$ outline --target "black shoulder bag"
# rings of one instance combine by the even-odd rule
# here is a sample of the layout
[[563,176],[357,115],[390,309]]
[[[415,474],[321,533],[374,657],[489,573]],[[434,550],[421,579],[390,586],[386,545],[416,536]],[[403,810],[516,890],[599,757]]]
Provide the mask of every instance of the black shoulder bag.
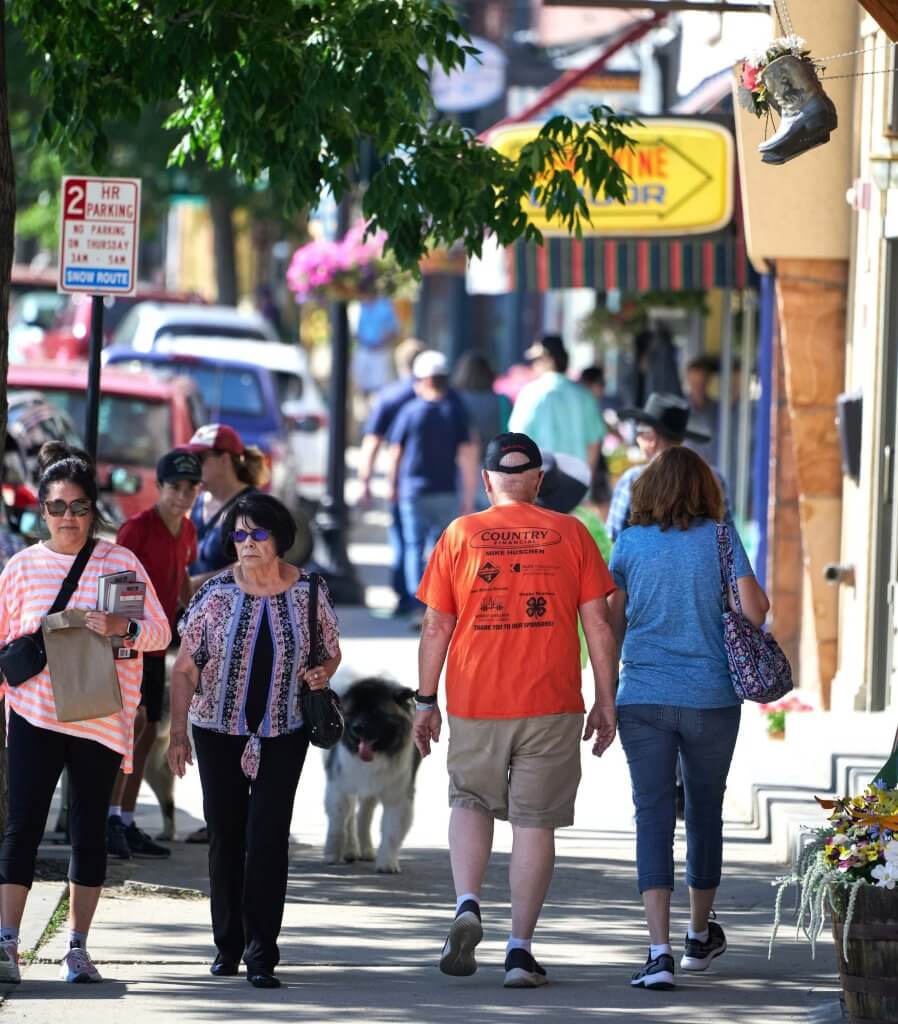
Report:
[[[319,690],[312,690],[303,682],[301,690],[301,704],[303,721],[312,744],[323,749],[329,749],[336,745],[342,737],[344,726],[342,707],[339,696],[329,687]],[[317,612],[318,606],[319,574],[311,573],[309,577],[309,659],[306,669],[317,667],[318,616]]]
[[[0,648],[0,671],[10,686],[16,687],[39,674],[47,664],[47,659],[42,627],[31,633],[17,638]],[[65,609],[77,586],[84,569],[91,556],[96,543],[95,539],[89,539],[77,555],[52,605],[46,614],[51,615]]]

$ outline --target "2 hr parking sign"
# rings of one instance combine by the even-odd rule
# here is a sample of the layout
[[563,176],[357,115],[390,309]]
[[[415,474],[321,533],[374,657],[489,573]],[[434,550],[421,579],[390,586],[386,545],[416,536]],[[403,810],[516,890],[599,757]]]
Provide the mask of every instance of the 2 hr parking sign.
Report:
[[141,179],[65,176],[62,182],[62,193],[58,291],[64,292],[83,292],[95,295],[128,295],[135,293],[137,280],[137,245],[139,233],[140,193]]

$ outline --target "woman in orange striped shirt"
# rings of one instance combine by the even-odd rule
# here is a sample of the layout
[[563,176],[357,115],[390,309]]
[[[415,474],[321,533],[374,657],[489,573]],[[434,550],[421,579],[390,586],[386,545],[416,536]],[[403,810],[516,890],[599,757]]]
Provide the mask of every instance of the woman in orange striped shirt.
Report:
[[[73,722],[58,721],[48,667],[15,688],[3,681],[0,692],[6,699],[9,790],[9,812],[0,850],[0,982],[18,982],[18,931],[34,872],[37,849],[42,837],[52,797],[63,768],[68,768],[71,786],[70,945],[61,967],[61,978],[71,982],[96,982],[102,980],[86,950],[86,938],[106,874],[106,821],[110,795],[120,767],[130,773],[133,725],[140,697],[142,655],[115,662],[123,705],[118,713],[101,719]],[[96,477],[86,455],[56,442],[43,446],[38,459],[42,472],[37,495],[51,539],[21,551],[9,561],[0,578],[0,645],[34,631],[51,606],[77,554],[90,539],[98,525]],[[137,622],[120,615],[93,610],[86,616],[86,627],[105,637],[121,636],[138,651],[164,649],[170,641],[170,628],[145,569],[129,550],[100,539],[95,545],[67,607],[96,609],[99,576],[130,569],[146,584],[144,618]]]

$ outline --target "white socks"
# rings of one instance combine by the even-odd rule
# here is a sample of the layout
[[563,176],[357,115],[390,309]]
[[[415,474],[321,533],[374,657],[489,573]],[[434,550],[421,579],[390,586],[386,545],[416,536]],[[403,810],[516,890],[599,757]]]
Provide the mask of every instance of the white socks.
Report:
[[689,939],[693,939],[703,943],[708,941],[709,937],[709,928],[706,927],[703,932],[694,931],[690,925],[687,933]]
[[476,894],[468,892],[462,894],[457,897],[456,906],[456,913],[458,913],[462,905],[467,901],[474,901],[479,907],[480,903],[480,897]]
[[650,958],[653,960],[660,956],[665,954],[672,955],[672,947],[668,942],[663,944],[650,944]]
[[134,821],[134,811],[121,811],[122,824],[126,827],[130,826]]
[[519,939],[512,936],[507,940],[506,951],[506,955],[514,949],[519,948],[531,953],[532,939]]
[[108,817],[114,817],[116,816],[121,817],[122,812],[121,805],[116,805],[114,806],[110,805],[108,813]]

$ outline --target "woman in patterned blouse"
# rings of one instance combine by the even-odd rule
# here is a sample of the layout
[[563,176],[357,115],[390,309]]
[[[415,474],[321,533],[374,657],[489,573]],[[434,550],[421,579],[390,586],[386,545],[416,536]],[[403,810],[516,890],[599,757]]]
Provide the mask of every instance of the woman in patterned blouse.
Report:
[[237,974],[241,957],[247,965],[247,981],[259,988],[277,987],[278,939],[286,893],[290,826],[294,798],[308,745],[301,714],[300,690],[303,680],[313,689],[324,689],[341,661],[338,624],[325,584],[319,587],[317,637],[309,637],[309,579],[281,558],[293,543],[296,526],[288,510],[272,496],[253,492],[236,501],[222,525],[223,543],[236,564],[205,582],[191,600],[181,625],[181,647],[172,673],[170,766],[181,777],[192,760],[186,721],[191,720],[209,833],[209,860],[213,935],[218,952],[210,972],[217,977]]

